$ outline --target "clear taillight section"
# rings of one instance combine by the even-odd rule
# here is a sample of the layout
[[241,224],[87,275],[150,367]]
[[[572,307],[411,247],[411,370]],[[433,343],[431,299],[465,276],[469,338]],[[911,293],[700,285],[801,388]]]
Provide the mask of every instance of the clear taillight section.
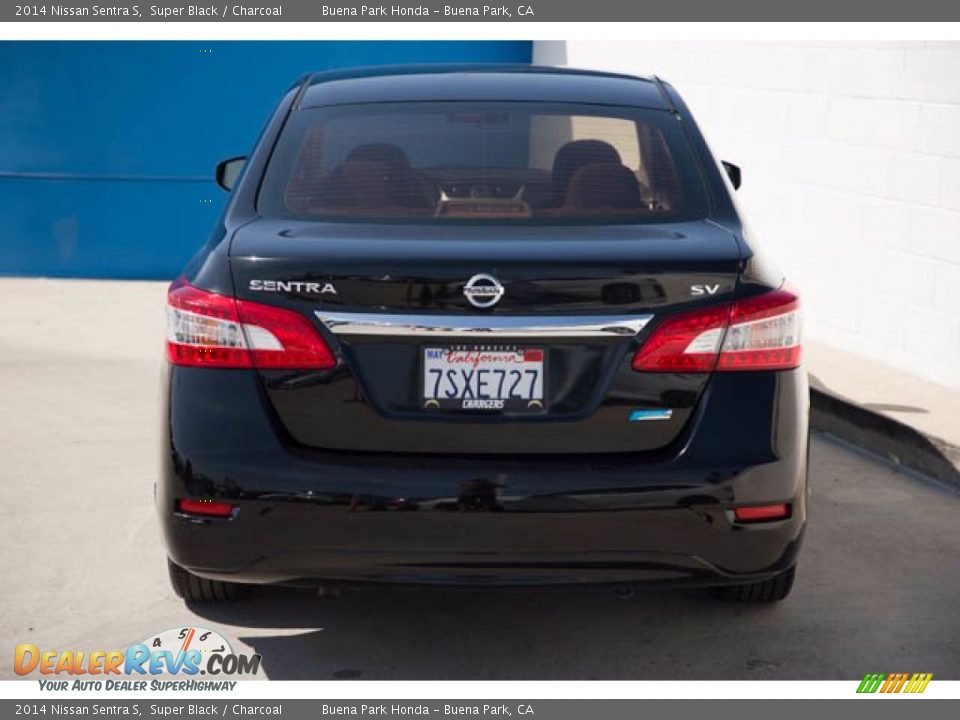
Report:
[[317,331],[305,317],[293,311],[204,291],[180,279],[170,286],[167,302],[167,353],[169,361],[175,365],[231,368],[300,369],[329,369],[337,364],[333,354]]
[[633,367],[637,371],[658,372],[697,372],[788,369],[799,366],[801,358],[801,320],[798,296],[786,290],[776,290],[745,299],[679,314],[669,318],[656,329],[634,356]]
[[801,360],[801,319],[798,296],[784,290],[779,290],[735,302],[732,307],[730,321],[718,359],[717,369],[723,371],[766,369],[787,369],[797,367]]
[[252,367],[252,362],[234,298],[204,291],[190,285],[181,279],[173,283],[168,291],[167,306],[167,358],[176,365],[226,367]]

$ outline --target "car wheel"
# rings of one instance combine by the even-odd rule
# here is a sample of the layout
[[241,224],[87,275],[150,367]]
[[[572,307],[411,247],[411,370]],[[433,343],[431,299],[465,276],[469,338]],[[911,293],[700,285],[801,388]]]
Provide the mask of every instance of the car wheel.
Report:
[[240,597],[243,586],[240,584],[206,579],[193,574],[168,559],[168,569],[171,585],[176,595],[190,603],[213,603],[234,601]]
[[769,579],[759,582],[724,587],[720,588],[720,597],[725,600],[740,602],[763,603],[769,603],[781,601],[789,595],[793,585],[795,574],[795,566]]

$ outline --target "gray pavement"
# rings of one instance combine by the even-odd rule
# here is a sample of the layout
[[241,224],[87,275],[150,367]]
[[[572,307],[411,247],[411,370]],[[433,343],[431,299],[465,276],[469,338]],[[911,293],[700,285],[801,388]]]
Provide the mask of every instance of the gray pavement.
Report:
[[[162,285],[153,283],[94,283],[0,279],[0,572],[0,648],[28,641],[48,649],[113,649],[170,627],[192,624],[213,628],[262,655],[264,672],[269,678],[452,679],[853,679],[874,672],[931,672],[939,679],[960,679],[960,495],[906,474],[820,436],[813,441],[811,520],[794,594],[775,608],[729,605],[696,591],[655,591],[621,600],[608,591],[370,590],[327,599],[298,590],[260,590],[233,609],[187,609],[169,590],[150,492],[156,472],[159,362],[162,351]],[[14,676],[9,661],[0,663],[0,679]]]

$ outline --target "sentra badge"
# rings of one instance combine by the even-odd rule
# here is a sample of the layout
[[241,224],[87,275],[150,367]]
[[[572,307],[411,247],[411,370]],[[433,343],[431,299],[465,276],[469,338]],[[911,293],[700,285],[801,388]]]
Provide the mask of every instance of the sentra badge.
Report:
[[271,292],[329,294],[338,294],[335,286],[331,283],[323,283],[303,281],[290,281],[268,280],[253,279],[249,281],[249,289],[252,291],[263,292]]

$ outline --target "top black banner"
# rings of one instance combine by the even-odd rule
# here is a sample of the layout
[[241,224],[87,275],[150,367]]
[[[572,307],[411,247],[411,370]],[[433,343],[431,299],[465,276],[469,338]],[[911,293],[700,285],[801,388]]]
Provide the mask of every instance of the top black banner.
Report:
[[640,2],[633,0],[510,0],[504,4],[486,4],[453,0],[380,4],[330,0],[245,0],[241,3],[188,3],[159,1],[151,3],[106,0],[105,4],[73,0],[65,3],[3,4],[0,8],[0,21],[55,22],[87,21],[158,22],[242,22],[246,21],[325,22],[641,22],[668,21],[950,21],[960,19],[960,3],[945,3],[941,0],[915,0],[905,3],[888,0],[846,0],[808,0],[803,3],[763,0],[672,0],[668,2]]

